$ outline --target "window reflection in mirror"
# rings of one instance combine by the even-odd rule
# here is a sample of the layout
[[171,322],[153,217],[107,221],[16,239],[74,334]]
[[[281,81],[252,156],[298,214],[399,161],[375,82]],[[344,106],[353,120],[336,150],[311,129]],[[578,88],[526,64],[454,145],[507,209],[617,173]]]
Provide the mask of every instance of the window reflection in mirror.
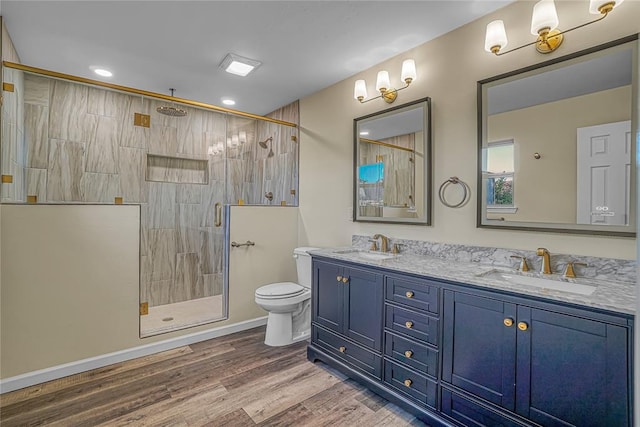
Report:
[[354,178],[354,220],[359,221],[391,222],[429,224],[430,200],[429,182],[430,170],[430,99],[426,98],[354,120],[354,147],[355,155]]
[[631,160],[636,155],[631,132],[638,126],[632,120],[637,90],[636,68],[638,52],[637,35],[622,40],[479,82],[479,172],[478,217],[480,227],[501,227],[595,234],[635,235],[635,166]]

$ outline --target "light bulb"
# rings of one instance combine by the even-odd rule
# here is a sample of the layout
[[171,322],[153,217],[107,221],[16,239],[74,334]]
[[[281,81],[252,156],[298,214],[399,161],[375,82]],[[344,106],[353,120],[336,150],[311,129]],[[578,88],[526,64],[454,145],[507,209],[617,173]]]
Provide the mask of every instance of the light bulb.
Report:
[[501,20],[496,20],[489,23],[486,28],[485,47],[486,52],[495,53],[507,46],[508,42],[504,25],[504,22]]
[[383,70],[384,71],[379,71],[377,75],[376,90],[380,91],[381,92],[386,92],[391,87],[390,80],[388,72]]
[[408,59],[402,62],[402,66],[401,79],[408,85],[415,80],[417,76],[415,62],[413,59]]
[[354,88],[354,98],[357,100],[362,101],[366,99],[367,97],[367,93],[366,84],[365,80],[356,80]]
[[559,22],[555,6],[554,0],[542,0],[535,5],[533,11],[531,27],[531,33],[536,36],[540,34],[541,30],[547,29],[551,31],[557,28],[559,24]]

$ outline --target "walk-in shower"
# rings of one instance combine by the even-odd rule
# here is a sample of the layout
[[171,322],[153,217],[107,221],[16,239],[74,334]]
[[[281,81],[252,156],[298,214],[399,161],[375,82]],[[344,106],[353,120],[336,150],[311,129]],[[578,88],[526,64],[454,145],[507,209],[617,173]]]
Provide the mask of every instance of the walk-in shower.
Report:
[[[114,90],[92,81],[74,81],[19,65],[4,67],[5,81],[15,84],[16,91],[4,99],[1,175],[12,177],[12,185],[2,185],[1,201],[7,203],[30,203],[35,210],[39,204],[74,204],[81,210],[85,204],[134,204],[140,206],[140,336],[147,336],[225,319],[229,316],[228,309],[229,288],[225,258],[225,221],[222,206],[230,204],[268,204],[263,195],[270,191],[279,205],[297,205],[298,148],[295,139],[296,129],[286,122],[214,107],[208,108],[133,89]],[[296,104],[274,112],[292,122],[298,122]]]

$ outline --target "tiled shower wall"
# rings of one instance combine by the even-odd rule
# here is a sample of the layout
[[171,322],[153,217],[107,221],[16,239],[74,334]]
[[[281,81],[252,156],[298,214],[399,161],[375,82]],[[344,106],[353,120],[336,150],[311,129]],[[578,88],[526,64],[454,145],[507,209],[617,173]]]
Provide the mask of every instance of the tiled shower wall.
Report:
[[[247,133],[247,143],[227,148],[228,165],[229,169],[228,192],[230,203],[236,203],[241,198],[246,204],[263,205],[280,205],[297,206],[298,194],[298,152],[297,129],[269,122],[249,120],[238,117],[232,117],[229,121],[229,127],[232,133],[238,134],[241,130]],[[299,103],[296,101],[266,116],[293,123],[298,123],[299,111]],[[268,157],[269,148],[264,149],[256,142],[267,140],[270,136],[273,141],[267,145],[274,151],[273,157]],[[271,192],[273,196],[271,201],[264,195]]]
[[[189,114],[185,117],[167,117],[156,112],[157,107],[167,102],[24,73],[24,102],[16,101],[15,113],[5,106],[2,113],[7,116],[2,132],[13,132],[11,119],[15,116],[16,136],[3,133],[2,150],[2,174],[9,170],[25,177],[23,183],[14,178],[14,184],[2,184],[2,202],[25,202],[28,196],[35,196],[38,203],[114,203],[118,197],[126,204],[141,204],[141,301],[154,306],[221,294],[223,290],[222,258],[224,230],[214,225],[215,203],[235,203],[245,196],[245,203],[261,203],[257,196],[264,186],[263,175],[254,172],[260,163],[255,136],[264,125],[260,121],[244,119],[244,125],[254,129],[240,149],[245,153],[240,175],[229,173],[228,190],[241,189],[242,197],[230,190],[225,198],[225,155],[233,155],[229,149],[215,156],[208,155],[208,148],[232,135],[235,116],[182,106]],[[275,181],[291,183],[291,171],[295,170],[297,189],[297,145],[293,166],[288,169],[272,169]],[[134,112],[150,115],[150,127],[134,126]],[[265,164],[290,156],[280,151]],[[9,70],[14,80],[20,80],[21,71]],[[24,122],[23,137],[16,134]],[[24,120],[18,115],[23,104]],[[297,199],[283,199],[295,205]],[[5,165],[5,158],[12,161]],[[297,102],[295,108],[297,123]]]

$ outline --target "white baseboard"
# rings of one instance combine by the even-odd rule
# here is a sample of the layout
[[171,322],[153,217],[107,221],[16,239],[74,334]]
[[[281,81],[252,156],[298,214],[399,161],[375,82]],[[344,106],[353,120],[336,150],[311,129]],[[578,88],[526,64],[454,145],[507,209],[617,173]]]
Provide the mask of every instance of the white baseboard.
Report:
[[267,321],[267,316],[262,317],[182,336],[110,353],[35,371],[0,380],[0,394],[13,391],[30,386],[113,364],[140,357],[223,336],[265,325]]

